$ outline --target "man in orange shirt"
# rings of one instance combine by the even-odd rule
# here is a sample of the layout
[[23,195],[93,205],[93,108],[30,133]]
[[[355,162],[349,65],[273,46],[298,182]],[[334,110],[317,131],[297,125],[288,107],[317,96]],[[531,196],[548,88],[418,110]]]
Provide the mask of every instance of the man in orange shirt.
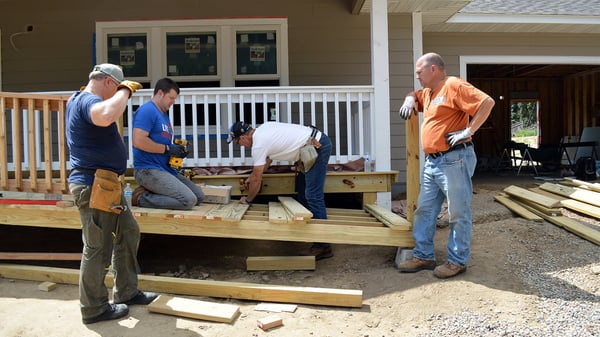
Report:
[[[426,156],[417,208],[414,217],[413,235],[416,245],[411,259],[399,264],[399,271],[404,272],[415,272],[426,269],[433,270],[434,275],[439,278],[452,277],[466,271],[470,250],[472,224],[471,203],[473,190],[471,178],[474,172],[477,161],[471,137],[487,119],[495,103],[491,97],[462,79],[446,75],[444,62],[440,54],[428,53],[418,59],[416,65],[416,77],[424,88],[408,94],[399,112],[402,118],[406,120],[412,116],[414,109],[423,112],[424,119],[421,131],[421,143]],[[447,246],[448,250],[448,259],[446,263],[436,267],[434,251],[434,237],[438,215],[445,198],[447,200],[450,219],[450,232]]]

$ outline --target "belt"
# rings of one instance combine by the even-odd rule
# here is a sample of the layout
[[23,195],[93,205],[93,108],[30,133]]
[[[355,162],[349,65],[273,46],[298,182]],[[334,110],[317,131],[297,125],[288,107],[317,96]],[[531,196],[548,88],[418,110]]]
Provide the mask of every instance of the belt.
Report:
[[427,154],[429,156],[434,159],[439,157],[447,153],[458,149],[462,149],[466,148],[470,146],[473,146],[473,142],[469,141],[469,142],[462,143],[454,146],[447,150],[442,152],[438,152]]
[[320,141],[321,135],[322,137],[322,132],[317,129],[317,128],[313,126],[309,126],[312,128],[311,136],[309,136],[315,139],[315,140]]

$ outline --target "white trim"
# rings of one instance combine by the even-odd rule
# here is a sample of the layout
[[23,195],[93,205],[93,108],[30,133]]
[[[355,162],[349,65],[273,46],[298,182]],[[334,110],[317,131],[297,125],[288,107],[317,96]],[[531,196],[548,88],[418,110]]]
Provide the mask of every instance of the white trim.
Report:
[[498,23],[534,24],[567,24],[596,25],[600,24],[600,18],[597,16],[584,16],[562,15],[509,15],[487,14],[475,14],[457,13],[447,20],[447,23],[483,23],[487,24]]
[[[371,132],[370,143],[371,158],[376,158],[375,167],[377,171],[385,171],[390,170],[391,164],[390,113],[390,91],[389,86],[390,82],[389,63],[389,42],[387,0],[373,0],[370,18],[371,28],[371,51],[372,83],[374,87],[374,101],[371,108],[369,125],[372,130],[377,132]],[[391,209],[391,192],[379,192],[377,195],[377,204],[387,209]]]
[[596,56],[552,56],[518,55],[483,55],[479,56],[475,55],[465,55],[463,56],[459,56],[460,70],[460,77],[466,79],[467,77],[467,64],[600,64],[600,57]]
[[[412,14],[413,46],[413,65],[412,70],[416,69],[416,63],[419,57],[423,56],[423,34],[422,13],[416,13],[416,12]],[[419,148],[420,152],[419,161],[419,166],[422,174],[425,162],[425,155],[422,148],[421,143],[421,138],[419,134]],[[420,81],[416,77],[413,70],[413,88],[415,91],[421,88]],[[423,121],[423,114],[416,114],[419,118],[419,129],[420,131]]]

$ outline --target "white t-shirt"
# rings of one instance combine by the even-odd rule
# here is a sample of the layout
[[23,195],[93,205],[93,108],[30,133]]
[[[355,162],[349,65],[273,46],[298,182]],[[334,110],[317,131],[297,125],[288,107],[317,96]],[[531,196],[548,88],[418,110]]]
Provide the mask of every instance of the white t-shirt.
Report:
[[294,162],[299,159],[299,149],[305,145],[311,134],[312,128],[303,125],[274,122],[268,122],[258,127],[257,127],[253,135],[253,144],[251,149],[254,166],[260,166],[266,164],[267,157],[273,160],[278,160]]

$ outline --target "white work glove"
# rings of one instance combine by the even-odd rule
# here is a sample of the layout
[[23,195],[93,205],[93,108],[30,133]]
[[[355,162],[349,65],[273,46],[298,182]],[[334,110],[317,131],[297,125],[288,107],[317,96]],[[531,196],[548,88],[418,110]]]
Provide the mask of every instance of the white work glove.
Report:
[[409,95],[410,96],[406,96],[405,100],[399,111],[400,116],[405,120],[407,120],[411,117],[413,109],[414,109],[415,102],[415,98],[413,96]]
[[447,143],[452,147],[460,143],[461,143],[473,135],[469,128],[465,128],[464,130],[457,131],[446,134],[447,139]]

